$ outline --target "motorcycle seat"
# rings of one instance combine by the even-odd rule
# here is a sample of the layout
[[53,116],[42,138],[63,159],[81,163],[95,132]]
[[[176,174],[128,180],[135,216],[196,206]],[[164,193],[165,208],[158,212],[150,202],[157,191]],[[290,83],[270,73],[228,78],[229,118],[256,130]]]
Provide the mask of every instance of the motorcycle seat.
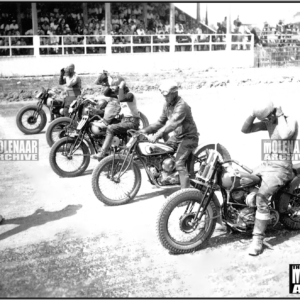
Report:
[[295,176],[300,175],[300,163],[296,163],[298,164],[294,164],[293,167],[293,171],[295,175]]

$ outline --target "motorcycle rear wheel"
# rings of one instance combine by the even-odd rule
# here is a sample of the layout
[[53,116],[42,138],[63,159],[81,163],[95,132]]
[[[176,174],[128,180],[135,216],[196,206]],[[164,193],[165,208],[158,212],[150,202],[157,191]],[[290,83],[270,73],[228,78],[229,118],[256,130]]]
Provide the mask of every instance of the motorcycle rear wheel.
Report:
[[[71,157],[67,157],[68,151],[69,153],[71,146],[77,141],[68,137],[64,137],[56,142],[52,147],[49,155],[49,159],[50,165],[53,171],[58,175],[62,177],[75,177],[83,174],[89,165],[90,161],[90,152],[87,146],[82,142],[76,151]],[[71,162],[78,157],[82,160],[79,159],[79,163],[77,167],[70,171],[62,168],[59,161]]]
[[[125,204],[131,201],[135,197],[139,190],[141,185],[141,173],[139,168],[137,164],[133,161],[124,175],[120,177],[120,183],[111,179],[116,178],[124,161],[126,157],[125,155],[118,154],[114,156],[111,155],[103,159],[93,171],[92,176],[92,188],[95,195],[99,200],[107,205],[112,206],[120,205]],[[116,194],[122,187],[123,189],[119,195]],[[112,176],[112,169],[113,161],[114,159],[113,177]],[[126,160],[125,167],[128,163],[129,159]],[[125,168],[123,167],[121,174]]]
[[[188,167],[189,167],[190,178],[194,178],[200,167],[202,161],[203,162],[207,158],[206,155],[206,150],[215,150],[215,144],[207,144],[202,147],[196,151],[192,157],[192,158]],[[222,159],[222,161],[230,160],[231,158],[229,151],[222,145],[221,144],[217,144],[217,146],[216,150],[220,155]],[[198,162],[199,158],[202,157],[203,155],[203,159],[200,159],[201,162]]]
[[60,139],[60,138],[65,137],[66,132],[66,128],[67,126],[71,129],[76,129],[77,123],[74,121],[71,125],[72,119],[68,117],[61,117],[52,121],[48,127],[46,131],[46,137],[47,143],[51,148],[54,143]]
[[[162,246],[172,253],[181,254],[192,252],[204,248],[207,244],[214,231],[216,224],[217,211],[216,206],[213,201],[210,202],[199,224],[197,224],[195,229],[190,223],[194,216],[193,212],[188,212],[184,211],[193,204],[197,207],[196,203],[200,204],[203,194],[198,190],[191,188],[190,188],[177,191],[167,198],[167,201],[162,208],[158,216],[157,223],[157,234]],[[169,221],[172,214],[176,209],[174,220],[176,226],[170,226]],[[176,233],[173,233],[178,225],[179,232],[182,236],[182,240],[179,240],[175,238]],[[190,233],[193,233],[193,238],[189,241],[183,241]],[[181,215],[179,219],[177,219],[179,215]]]
[[[300,228],[300,200],[291,197],[290,201],[288,205],[288,212],[285,214],[281,214],[280,217],[280,221],[288,228],[292,230],[299,230]],[[300,196],[300,188],[296,186],[296,188],[293,192],[294,195]]]
[[[47,119],[46,113],[45,113],[43,109],[42,109],[38,112],[38,116],[36,120],[33,116],[33,115],[37,110],[38,109],[37,105],[29,105],[24,107],[18,112],[18,113],[16,117],[16,123],[19,130],[25,134],[36,134],[42,131],[46,125]],[[30,114],[26,117],[27,112],[28,113]]]

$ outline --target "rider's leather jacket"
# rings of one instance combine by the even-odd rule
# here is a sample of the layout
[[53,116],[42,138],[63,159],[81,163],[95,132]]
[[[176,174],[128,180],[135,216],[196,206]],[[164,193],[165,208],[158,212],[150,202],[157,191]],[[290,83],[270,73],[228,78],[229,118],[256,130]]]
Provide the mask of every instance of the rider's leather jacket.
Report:
[[177,139],[180,140],[185,138],[198,137],[198,131],[191,112],[191,107],[179,96],[170,104],[165,103],[163,107],[163,111],[158,121],[150,125],[144,130],[148,133],[152,133],[156,132],[159,137],[163,136],[163,135],[174,131]]

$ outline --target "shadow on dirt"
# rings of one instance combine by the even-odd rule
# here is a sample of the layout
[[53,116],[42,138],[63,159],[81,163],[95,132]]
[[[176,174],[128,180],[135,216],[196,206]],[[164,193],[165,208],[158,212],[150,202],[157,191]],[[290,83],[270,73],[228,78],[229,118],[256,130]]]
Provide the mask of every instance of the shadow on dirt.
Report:
[[138,196],[134,198],[133,202],[130,203],[135,203],[141,201],[147,200],[155,197],[162,196],[162,194],[165,198],[169,196],[181,188],[178,186],[174,187],[160,189],[156,189],[158,190],[150,193],[149,193]]
[[0,240],[2,240],[26,230],[32,227],[38,226],[67,217],[69,217],[76,214],[78,210],[82,208],[82,205],[68,205],[63,209],[59,211],[46,211],[43,209],[38,209],[31,215],[26,217],[22,217],[11,219],[5,219],[1,226],[11,224],[15,224],[19,225],[19,226],[4,233],[0,235]]
[[[214,236],[209,240],[208,244],[203,247],[199,251],[211,248],[219,248],[219,247],[239,242],[242,248],[244,244],[245,245],[249,245],[252,238],[252,233],[251,231],[243,233],[235,232],[230,233],[223,230],[218,235]],[[283,225],[279,224],[274,228],[267,230],[265,240],[269,246],[264,245],[264,251],[272,250],[272,247],[276,247],[278,245],[283,244],[290,239],[297,236],[300,241],[300,230],[295,231],[287,230]],[[175,254],[170,252],[171,255],[182,255],[180,254]],[[237,247],[233,245],[235,249]]]

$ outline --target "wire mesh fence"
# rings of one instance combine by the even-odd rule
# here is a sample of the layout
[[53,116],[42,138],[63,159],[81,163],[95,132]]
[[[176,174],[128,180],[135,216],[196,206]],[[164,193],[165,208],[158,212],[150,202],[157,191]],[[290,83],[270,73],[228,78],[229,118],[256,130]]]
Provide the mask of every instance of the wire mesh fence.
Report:
[[281,67],[296,66],[300,65],[300,46],[284,46],[282,47],[255,47],[254,52],[254,67]]

